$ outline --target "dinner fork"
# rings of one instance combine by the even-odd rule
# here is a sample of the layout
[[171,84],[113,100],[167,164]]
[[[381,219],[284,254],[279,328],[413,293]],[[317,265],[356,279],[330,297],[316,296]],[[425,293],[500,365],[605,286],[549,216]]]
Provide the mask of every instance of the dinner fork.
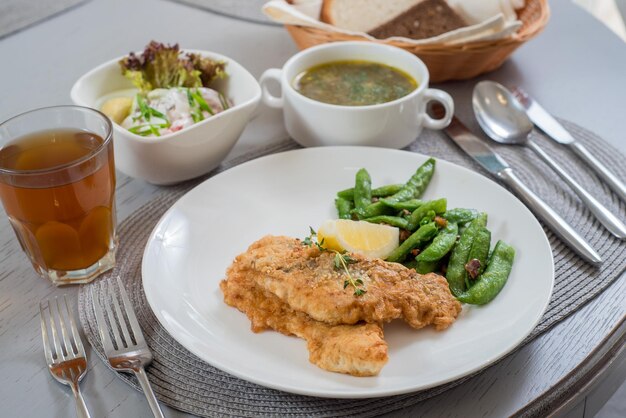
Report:
[[[100,303],[94,292],[94,286],[90,289],[100,337],[106,355],[110,364],[115,370],[134,373],[142,388],[153,414],[157,418],[164,418],[147,376],[144,367],[152,362],[152,355],[148,347],[127,294],[118,276],[116,280],[117,286],[111,285],[111,283],[103,280],[100,285],[104,293],[104,304]],[[116,293],[114,287],[118,288],[121,301],[121,306]]]
[[[78,418],[91,418],[79,387],[79,383],[85,375],[87,370],[87,363],[85,350],[76,326],[66,295],[63,295],[64,307],[62,307],[57,296],[54,301],[48,300],[46,304],[40,301],[40,308],[41,326],[45,357],[48,365],[49,370],[54,379],[63,384],[70,386],[74,395],[76,403],[76,410]],[[49,339],[48,328],[51,334]]]

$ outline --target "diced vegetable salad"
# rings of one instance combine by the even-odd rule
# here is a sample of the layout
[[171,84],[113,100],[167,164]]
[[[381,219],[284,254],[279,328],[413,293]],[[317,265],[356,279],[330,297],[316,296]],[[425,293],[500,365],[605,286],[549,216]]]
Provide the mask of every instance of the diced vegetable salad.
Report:
[[168,89],[155,89],[144,95],[140,93],[134,97],[130,113],[120,124],[133,133],[144,136],[158,136],[178,131],[228,109],[230,106],[226,98],[220,93],[215,90],[203,87],[193,88],[176,87]]
[[102,104],[101,110],[114,121],[135,134],[146,136],[159,136],[179,131],[228,109],[232,104],[226,96],[214,87],[215,81],[226,77],[225,67],[226,63],[213,60],[194,53],[183,53],[177,45],[167,45],[151,41],[140,55],[131,53],[119,62],[123,75],[131,81],[138,91],[133,97],[113,97]]

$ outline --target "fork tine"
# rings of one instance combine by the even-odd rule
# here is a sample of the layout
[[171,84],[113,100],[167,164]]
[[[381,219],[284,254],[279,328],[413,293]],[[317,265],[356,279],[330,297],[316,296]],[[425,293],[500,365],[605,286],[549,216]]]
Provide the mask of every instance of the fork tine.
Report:
[[114,290],[114,286],[109,284],[109,288],[111,296],[113,301],[113,305],[116,313],[119,320],[120,327],[124,336],[124,338],[127,347],[134,345],[133,341],[129,333],[129,328],[125,320],[116,295]]
[[115,299],[115,295],[109,283],[102,283],[105,290],[105,296],[106,298],[104,306],[104,310],[105,314],[109,320],[111,326],[111,330],[113,334],[114,346],[116,346],[116,350],[124,349],[124,341],[121,336],[119,332],[119,328],[124,328],[123,322],[123,318],[118,318],[120,322],[116,321],[116,318],[113,313],[110,306],[110,302]]
[[72,315],[70,307],[70,303],[68,302],[67,295],[64,295],[65,305],[72,335],[72,340],[77,350],[78,354],[82,356],[86,356],[85,350],[81,339],[74,319],[74,315]]
[[75,351],[66,328],[63,310],[60,307],[58,297],[55,297],[56,310],[58,315],[58,319],[61,331],[62,340],[61,341],[65,350],[67,358],[73,358],[77,355]]
[[106,354],[115,350],[108,331],[109,328],[104,318],[103,309],[94,292],[94,286],[90,290],[95,314],[101,341]]
[[[66,360],[66,355],[61,346],[60,340],[58,334],[55,317],[54,305],[48,301],[48,307],[50,315],[51,331],[53,343],[56,353],[56,357],[57,359],[61,358],[62,360]],[[55,300],[57,299],[55,296]]]
[[129,298],[121,281],[119,276],[117,276],[116,279],[120,292],[125,311],[126,311],[131,328],[135,337],[136,344],[141,344],[145,342],[141,328],[139,324],[134,310],[130,302]]
[[52,364],[53,362],[52,349],[50,345],[47,328],[48,328],[47,322],[45,317],[43,304],[44,303],[40,302],[40,308],[41,326],[42,334],[44,349],[46,360],[48,364]]

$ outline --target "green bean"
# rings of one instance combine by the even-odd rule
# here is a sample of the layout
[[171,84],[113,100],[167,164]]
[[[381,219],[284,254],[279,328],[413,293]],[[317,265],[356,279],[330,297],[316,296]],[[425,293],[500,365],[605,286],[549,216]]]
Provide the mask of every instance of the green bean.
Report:
[[416,269],[418,264],[416,260],[415,259],[411,259],[411,260],[406,261],[402,264],[406,267],[410,269]]
[[356,173],[355,179],[354,198],[355,209],[359,212],[363,210],[372,203],[371,188],[371,179],[369,174],[366,169],[362,168]]
[[446,219],[450,222],[453,222],[459,224],[464,224],[471,221],[477,217],[479,213],[478,211],[474,209],[455,208],[448,210],[441,216]]
[[510,274],[515,254],[515,249],[502,241],[497,241],[491,257],[484,272],[470,289],[457,295],[458,300],[465,303],[479,305],[483,305],[494,299],[502,289],[506,283]]
[[414,199],[410,199],[410,200],[393,203],[389,204],[385,202],[383,202],[385,205],[396,210],[408,210],[412,212],[420,206],[424,204],[424,200]]
[[344,199],[338,196],[335,200],[335,206],[337,210],[339,219],[351,219],[351,211],[354,207],[352,200]]
[[478,229],[468,256],[467,263],[471,263],[474,260],[478,260],[478,269],[474,277],[470,277],[469,272],[466,267],[465,278],[466,289],[469,289],[471,284],[470,280],[475,280],[484,270],[487,264],[491,241],[491,233],[487,228],[483,227]]
[[438,231],[435,222],[430,223],[422,226],[410,236],[386,258],[387,261],[396,262],[400,262],[405,259],[408,253],[414,248],[432,239]]
[[414,268],[416,272],[421,274],[425,274],[433,272],[437,270],[438,264],[437,260],[433,262],[417,261],[416,259],[416,264]]
[[403,229],[406,229],[408,223],[407,219],[398,216],[380,215],[381,216],[376,216],[364,219],[365,221],[373,223],[381,224],[385,224],[389,225]]
[[369,205],[360,211],[356,210],[356,209],[352,211],[358,218],[362,220],[376,216],[385,215],[390,215],[394,213],[393,209],[384,204],[382,201],[378,201]]
[[429,211],[434,211],[437,215],[446,212],[447,200],[444,198],[436,200],[428,201],[423,204],[413,211],[409,218],[409,222],[408,229],[413,230],[419,226],[422,219],[424,217],[428,214]]
[[462,233],[458,241],[452,250],[448,264],[446,276],[451,292],[456,296],[465,290],[465,268],[472,245],[478,230],[486,226],[487,221],[487,217],[486,213],[482,213],[475,219],[474,219]]
[[434,173],[436,163],[434,158],[430,158],[418,168],[411,178],[407,181],[400,191],[386,198],[382,199],[386,204],[391,204],[415,198],[419,198],[423,193],[430,182]]
[[447,226],[436,235],[431,244],[426,247],[415,259],[419,262],[436,262],[445,256],[453,247],[457,240],[458,228],[458,224],[449,222]]
[[436,213],[434,210],[429,210],[421,219],[418,226],[421,226],[434,221],[437,214]]
[[[372,197],[386,197],[394,194],[398,192],[403,186],[402,184],[389,184],[391,185],[380,186],[382,187],[372,189],[371,192]],[[336,196],[349,200],[354,200],[354,188],[348,188],[350,189],[345,189],[338,192]]]

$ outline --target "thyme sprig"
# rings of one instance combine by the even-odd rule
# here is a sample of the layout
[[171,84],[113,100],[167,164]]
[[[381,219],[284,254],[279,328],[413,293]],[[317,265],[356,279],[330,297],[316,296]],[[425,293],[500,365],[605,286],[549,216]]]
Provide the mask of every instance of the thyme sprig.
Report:
[[310,235],[302,240],[303,245],[310,247],[314,245],[322,252],[331,252],[335,254],[333,260],[335,269],[339,270],[342,269],[345,271],[347,277],[344,283],[344,289],[351,285],[354,289],[354,296],[361,296],[367,292],[362,279],[357,277],[356,279],[352,276],[347,265],[358,262],[347,253],[324,247],[324,238],[319,243],[317,240],[317,232],[310,226]]

